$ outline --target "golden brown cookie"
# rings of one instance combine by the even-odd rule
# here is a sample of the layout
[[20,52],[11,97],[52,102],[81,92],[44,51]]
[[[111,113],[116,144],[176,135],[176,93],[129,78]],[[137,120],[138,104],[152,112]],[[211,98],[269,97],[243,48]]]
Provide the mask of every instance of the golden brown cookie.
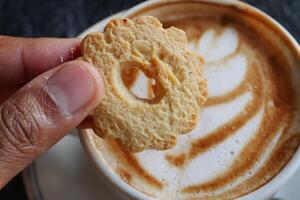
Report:
[[[136,152],[149,148],[160,149],[167,149],[173,146],[176,142],[177,135],[189,132],[196,124],[200,106],[204,103],[207,95],[206,83],[202,75],[203,58],[187,50],[187,41],[184,31],[173,27],[167,29],[163,29],[162,25],[155,17],[145,16],[136,19],[133,21],[125,18],[121,19],[115,19],[109,22],[106,27],[104,33],[92,33],[86,36],[81,44],[82,55],[81,59],[93,64],[101,74],[103,78],[106,92],[98,107],[91,113],[94,123],[93,128],[96,134],[104,138],[110,138],[119,139],[121,143],[131,151]],[[153,87],[153,92],[155,96],[153,99],[141,99],[132,94],[125,86],[121,77],[121,71],[134,67],[137,68],[143,72],[147,77],[155,80],[155,84]]]

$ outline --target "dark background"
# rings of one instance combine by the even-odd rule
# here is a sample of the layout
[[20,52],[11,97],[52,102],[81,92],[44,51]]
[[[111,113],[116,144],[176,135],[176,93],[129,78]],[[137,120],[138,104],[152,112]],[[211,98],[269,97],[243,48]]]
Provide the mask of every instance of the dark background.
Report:
[[[128,8],[142,1],[143,0],[46,0],[0,0],[0,35],[7,35],[33,37],[74,37],[91,25],[104,18],[117,12]],[[265,11],[279,22],[300,42],[300,0],[244,0],[247,2]],[[26,198],[21,176],[19,175],[0,191],[0,200],[26,200]]]

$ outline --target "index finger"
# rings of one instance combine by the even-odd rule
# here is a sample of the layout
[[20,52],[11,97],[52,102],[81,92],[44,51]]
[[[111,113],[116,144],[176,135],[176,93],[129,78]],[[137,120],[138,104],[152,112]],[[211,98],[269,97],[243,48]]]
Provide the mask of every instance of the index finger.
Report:
[[11,85],[18,85],[23,84],[27,82],[42,73],[66,61],[74,59],[80,55],[79,44],[80,46],[80,38],[65,39],[43,38],[23,38],[4,36],[0,36],[0,85],[4,86]]

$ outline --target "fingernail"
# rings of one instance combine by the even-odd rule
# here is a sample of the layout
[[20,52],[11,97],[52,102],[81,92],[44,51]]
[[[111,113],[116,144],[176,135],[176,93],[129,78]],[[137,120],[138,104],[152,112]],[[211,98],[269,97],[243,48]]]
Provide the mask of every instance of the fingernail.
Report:
[[71,62],[67,63],[52,76],[48,80],[46,86],[46,90],[50,97],[56,104],[61,111],[66,114],[73,114],[75,113],[86,105],[87,105],[93,96],[95,87],[94,85],[95,83],[93,78],[89,71],[82,66],[75,64]]

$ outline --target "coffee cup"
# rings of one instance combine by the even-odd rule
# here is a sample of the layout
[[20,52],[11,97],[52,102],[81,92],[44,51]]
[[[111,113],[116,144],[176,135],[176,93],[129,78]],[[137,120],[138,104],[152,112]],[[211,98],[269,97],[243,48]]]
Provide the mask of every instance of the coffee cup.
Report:
[[[122,17],[135,18],[142,15],[151,15],[156,17],[163,23],[165,27],[174,26],[185,30],[189,43],[189,48],[203,56],[206,61],[204,73],[208,83],[209,97],[201,111],[199,121],[195,129],[191,133],[179,137],[177,143],[174,148],[164,151],[147,150],[136,154],[131,153],[122,148],[117,141],[99,139],[90,129],[81,131],[80,136],[81,141],[87,153],[95,165],[97,170],[117,192],[125,198],[138,199],[252,199],[264,200],[271,198],[278,190],[296,171],[300,165],[300,152],[298,148],[300,143],[300,91],[298,87],[300,79],[300,47],[290,34],[272,18],[255,8],[243,2],[232,0],[166,0],[164,1],[146,1],[121,14]],[[142,81],[136,81],[134,88],[142,87]],[[107,21],[100,24],[103,29]]]

